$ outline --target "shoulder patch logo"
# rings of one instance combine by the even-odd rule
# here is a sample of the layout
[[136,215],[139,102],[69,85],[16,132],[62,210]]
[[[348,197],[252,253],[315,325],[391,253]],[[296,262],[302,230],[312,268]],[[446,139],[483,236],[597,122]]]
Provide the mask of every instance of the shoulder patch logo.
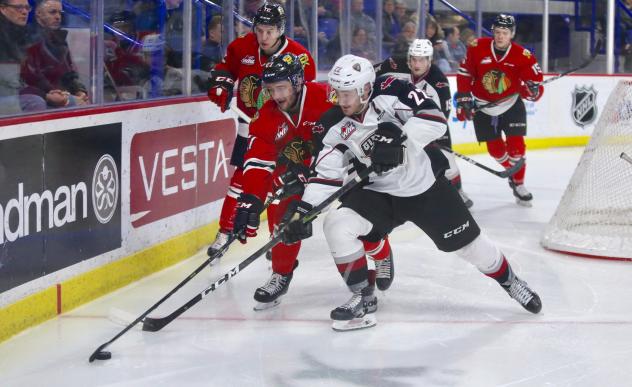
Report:
[[345,140],[347,140],[356,130],[357,129],[354,123],[350,121],[348,121],[341,127],[340,134],[341,138]]
[[380,88],[381,90],[385,90],[390,87],[390,85],[394,82],[396,78],[394,76],[390,76],[380,83]]
[[392,69],[395,70],[399,67],[398,66],[394,59],[393,58],[389,58],[389,63]]
[[476,47],[478,44],[478,39],[474,39],[476,40],[473,40],[470,44],[471,47]]
[[255,57],[251,55],[242,58],[241,63],[245,65],[254,65],[255,63]]
[[445,82],[440,82],[442,81],[435,83],[435,88],[444,88],[449,86],[449,84]]
[[528,49],[525,48],[523,51],[523,55],[528,58],[530,58],[532,54],[531,53]]
[[286,122],[283,122],[278,128],[275,137],[275,141],[278,141],[285,137],[289,130],[289,128]]

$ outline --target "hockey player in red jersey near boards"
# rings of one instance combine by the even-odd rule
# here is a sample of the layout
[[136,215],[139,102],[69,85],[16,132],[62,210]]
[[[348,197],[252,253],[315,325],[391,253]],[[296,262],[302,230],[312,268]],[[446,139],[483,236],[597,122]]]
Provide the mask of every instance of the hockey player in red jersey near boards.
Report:
[[[324,130],[316,124],[321,115],[333,106],[328,100],[327,86],[312,82],[304,83],[304,72],[299,58],[293,54],[289,53],[275,57],[272,61],[265,64],[263,71],[263,86],[271,99],[264,104],[250,124],[250,133],[243,171],[243,191],[239,197],[234,224],[234,232],[237,238],[243,242],[249,237],[255,236],[259,225],[259,217],[268,193],[282,187],[285,199],[268,207],[268,224],[271,232],[279,223],[289,202],[300,199],[306,181],[309,174],[309,166],[315,144],[315,137],[322,136]],[[266,284],[256,290],[254,297],[258,303],[254,310],[266,309],[279,303],[279,297],[287,292],[297,261],[300,244],[287,245],[279,243],[272,250],[272,275]]]
[[[261,77],[264,64],[272,57],[287,53],[296,54],[304,68],[306,81],[314,81],[316,74],[316,70],[313,58],[303,46],[284,35],[286,20],[285,12],[281,4],[265,3],[259,9],[253,20],[253,32],[236,39],[228,46],[227,53],[222,62],[216,65],[211,74],[208,98],[224,112],[229,108],[235,83],[238,83],[237,98],[237,107],[252,119],[265,100],[265,93],[261,93]],[[209,257],[227,242],[229,233],[233,228],[233,219],[237,199],[242,191],[243,158],[247,147],[248,123],[240,119],[238,127],[238,132],[231,158],[231,164],[237,167],[231,179],[228,192],[224,200],[219,223],[220,228],[215,240],[208,250]]]
[[[473,119],[477,140],[486,143],[489,154],[506,168],[510,167],[526,154],[524,138],[527,132],[526,111],[522,98],[535,102],[543,95],[542,73],[533,53],[512,41],[516,27],[514,16],[501,14],[496,17],[492,27],[494,38],[478,38],[468,48],[467,53],[459,68],[457,76],[457,118],[462,121]],[[519,205],[531,206],[532,195],[524,185],[526,163],[508,182]],[[492,102],[495,104],[486,108],[481,106]],[[503,141],[502,131],[506,135]]]

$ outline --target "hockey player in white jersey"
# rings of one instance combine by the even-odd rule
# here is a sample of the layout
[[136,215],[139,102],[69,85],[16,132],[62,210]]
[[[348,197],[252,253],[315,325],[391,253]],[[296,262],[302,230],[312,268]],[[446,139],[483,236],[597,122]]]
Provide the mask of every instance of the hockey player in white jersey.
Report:
[[323,115],[320,122],[325,132],[323,146],[314,164],[316,175],[309,179],[302,200],[291,203],[284,217],[286,227],[281,235],[285,243],[292,243],[312,235],[311,223],[296,221],[298,217],[320,203],[356,171],[373,165],[374,171],[362,188],[351,191],[342,198],[340,207],[329,211],[324,221],[324,233],[335,262],[352,295],[348,301],[331,311],[334,330],[346,330],[370,327],[377,324],[373,313],[377,310],[377,298],[368,279],[367,263],[361,237],[377,240],[408,220],[423,230],[441,251],[453,252],[474,265],[484,274],[496,280],[508,294],[530,312],[537,313],[541,310],[541,301],[537,294],[515,275],[504,255],[481,231],[456,190],[442,174],[447,162],[440,151],[427,145],[443,135],[446,129],[445,117],[434,101],[413,85],[390,76],[376,77],[371,63],[366,59],[346,54],[336,62],[328,75],[330,85],[336,93],[338,104]]
[[[438,67],[432,63],[433,46],[429,39],[415,39],[410,45],[406,57],[392,57],[374,66],[377,77],[384,75],[391,75],[412,83],[429,97],[433,99],[448,121],[452,105],[452,96],[448,80]],[[469,209],[474,203],[463,190],[460,172],[454,156],[450,151],[442,150],[451,166],[445,172],[446,177],[457,189],[464,202]],[[452,142],[449,129],[433,143],[439,146],[452,149]]]

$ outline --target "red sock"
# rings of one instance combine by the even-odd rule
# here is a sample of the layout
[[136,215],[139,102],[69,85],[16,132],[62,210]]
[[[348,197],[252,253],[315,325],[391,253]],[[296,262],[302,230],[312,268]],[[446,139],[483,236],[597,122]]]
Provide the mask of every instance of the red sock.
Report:
[[364,246],[364,250],[369,257],[375,260],[380,260],[385,259],[389,255],[391,250],[389,241],[388,236],[383,239],[377,242],[362,241]]
[[488,153],[500,164],[506,169],[511,167],[509,159],[509,155],[508,155],[506,146],[502,138],[496,138],[498,139],[491,140],[486,142]]
[[362,288],[367,284],[361,285],[365,280],[368,284],[368,275],[367,264],[365,256],[363,256],[358,259],[349,263],[339,264],[336,265],[339,272],[345,281],[345,282],[350,288],[357,287]]
[[[525,156],[526,152],[526,145],[523,136],[507,136],[507,151],[509,155],[509,160],[512,165],[516,163],[519,159]],[[524,182],[526,170],[526,161],[522,168],[513,175],[512,180],[517,184],[523,184]]]

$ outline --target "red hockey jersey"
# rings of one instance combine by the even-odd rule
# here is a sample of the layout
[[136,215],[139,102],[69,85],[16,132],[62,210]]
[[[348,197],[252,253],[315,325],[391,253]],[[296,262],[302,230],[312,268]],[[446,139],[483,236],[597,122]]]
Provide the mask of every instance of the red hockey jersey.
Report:
[[[254,116],[258,108],[262,106],[265,101],[264,97],[261,93],[261,81],[263,65],[270,59],[261,52],[255,34],[251,32],[236,39],[229,44],[226,54],[221,63],[215,65],[216,70],[228,71],[232,76],[234,80],[238,81],[237,106],[250,117]],[[284,37],[280,48],[275,55],[283,53],[292,53],[298,56],[304,68],[306,81],[313,81],[316,77],[316,69],[314,61],[307,49],[298,43],[288,38]]]
[[[543,75],[535,57],[529,50],[514,42],[512,42],[502,58],[497,58],[493,49],[493,38],[478,38],[468,47],[466,56],[461,63],[457,75],[457,88],[459,92],[471,92],[473,96],[483,104],[487,102],[497,101],[521,92],[525,81],[543,82]],[[516,98],[508,98],[509,107],[515,102]],[[507,104],[500,104],[499,109],[504,105],[508,110]]]
[[[318,122],[322,114],[333,106],[328,97],[328,87],[318,83],[310,82],[305,84],[301,98],[299,114],[292,119],[289,114],[279,109],[274,101],[267,101],[259,111],[250,124],[249,146],[245,156],[243,186],[244,192],[254,194],[263,201],[270,190],[274,172],[276,174],[283,172],[284,168],[277,168],[276,163],[280,153],[290,141],[299,138],[307,142],[313,141],[316,136],[322,135],[323,128]],[[304,164],[309,166],[312,154],[304,156]]]

